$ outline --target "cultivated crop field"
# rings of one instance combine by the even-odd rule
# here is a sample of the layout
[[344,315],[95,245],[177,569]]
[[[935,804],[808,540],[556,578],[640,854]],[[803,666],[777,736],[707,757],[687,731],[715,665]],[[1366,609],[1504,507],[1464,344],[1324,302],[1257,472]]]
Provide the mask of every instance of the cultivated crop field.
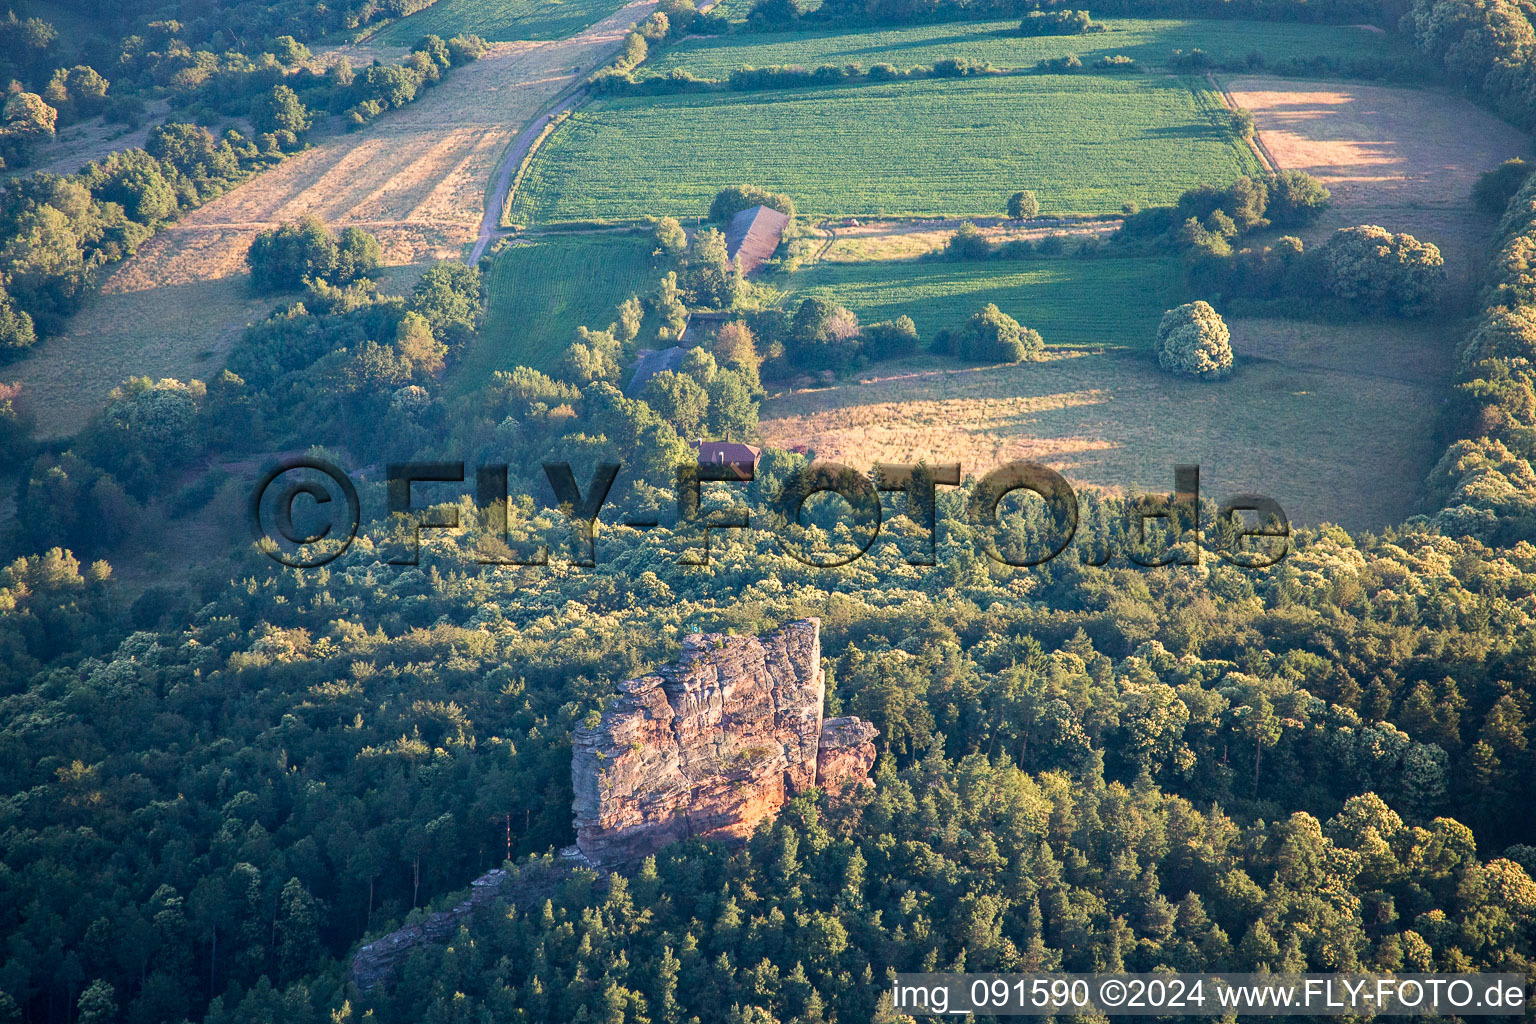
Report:
[[508,214],[513,223],[532,225],[574,220],[620,221],[667,214],[690,218],[703,213],[722,183],[749,182],[793,195],[803,213],[853,215],[976,215],[1001,213],[1006,195],[1015,188],[1035,189],[1046,214],[1118,212],[1128,200],[1147,205],[1171,202],[1188,187],[1257,170],[1256,160],[1229,130],[1224,103],[1200,78],[1164,76],[1027,75],[1012,77],[913,81],[741,94],[713,94],[613,99],[580,110],[544,144]]
[[996,260],[984,261],[875,261],[859,263],[819,263],[774,283],[793,289],[792,302],[804,296],[823,296],[851,308],[864,324],[909,315],[925,340],[941,328],[956,326],[988,303],[996,303],[1003,311],[1040,332],[1048,345],[1147,348],[1163,313],[1178,302],[1178,269],[1174,259],[1125,259]]
[[655,286],[656,273],[650,255],[654,245],[648,236],[637,233],[605,233],[585,236],[564,235],[510,247],[497,256],[487,280],[488,306],[484,327],[453,373],[450,388],[463,395],[484,385],[494,372],[524,365],[547,372],[559,361],[579,325],[601,330],[613,321],[617,305],[632,294],[647,292]]
[[371,38],[375,41],[395,45],[409,46],[425,34],[436,34],[445,38],[462,33],[475,33],[490,41],[541,40],[561,39],[572,35],[610,15],[624,5],[624,0],[438,0],[432,6],[386,27]]
[[1221,20],[1107,18],[1105,32],[1074,36],[1022,37],[1016,33],[1018,20],[919,26],[876,31],[828,31],[707,37],[686,40],[654,62],[642,66],[640,74],[659,75],[682,69],[702,78],[724,78],[734,69],[750,66],[845,64],[858,63],[865,67],[884,62],[901,68],[932,63],[943,57],[957,57],[985,61],[1002,68],[1031,67],[1038,61],[1077,53],[1086,64],[1104,55],[1123,54],[1146,66],[1166,64],[1173,50],[1200,48],[1217,60],[1238,60],[1257,50],[1271,63],[1297,58],[1409,58],[1411,51],[1399,37],[1351,26]]
[[1440,408],[1449,355],[1431,323],[1364,322],[1327,328],[1284,321],[1230,320],[1239,367],[1233,377],[1217,385],[1169,376],[1144,351],[1054,352],[1046,362],[977,367],[929,356],[879,364],[858,380],[779,394],[763,404],[761,434],[767,445],[807,444],[821,457],[862,468],[876,462],[961,461],[964,472],[976,475],[1011,459],[1032,459],[1053,466],[1075,483],[1117,490],[1135,487],[1167,493],[1175,463],[1200,463],[1203,494],[1219,500],[1245,490],[1274,496],[1295,522],[1337,522],[1352,529],[1376,529],[1415,513],[1421,483],[1439,453],[1424,427],[1425,411]]

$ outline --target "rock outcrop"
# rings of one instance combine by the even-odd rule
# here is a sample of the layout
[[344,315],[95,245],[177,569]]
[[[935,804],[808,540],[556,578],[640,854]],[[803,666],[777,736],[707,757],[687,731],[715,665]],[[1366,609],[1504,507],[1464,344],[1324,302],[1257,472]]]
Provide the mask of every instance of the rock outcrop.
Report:
[[871,784],[868,775],[876,756],[873,740],[878,733],[873,725],[856,717],[842,717],[825,720],[822,727],[817,763],[817,784],[833,798],[840,797],[848,788]]
[[425,944],[439,944],[449,941],[477,912],[490,909],[499,901],[536,905],[551,894],[559,883],[569,876],[570,864],[546,858],[543,862],[536,859],[507,869],[494,869],[474,880],[467,897],[448,909],[427,915],[359,948],[353,955],[350,978],[364,991],[390,982],[414,949]]
[[503,900],[521,904],[538,903],[577,867],[607,869],[631,863],[681,838],[742,839],[796,794],[816,784],[834,797],[869,782],[868,773],[875,761],[875,727],[853,716],[823,720],[824,676],[820,666],[819,621],[808,618],[755,638],[706,633],[686,638],[679,660],[654,674],[618,684],[619,695],[594,728],[576,730],[572,765],[577,843],[560,857],[492,871],[475,880],[467,897],[450,908],[423,917],[356,950],[350,976],[364,991],[389,981],[417,946],[448,941],[469,918]]
[[579,855],[594,866],[608,868],[637,860],[682,838],[743,839],[797,793],[817,784],[835,795],[864,783],[875,756],[873,726],[854,718],[822,719],[825,684],[820,662],[819,620],[796,621],[758,638],[704,633],[687,637],[678,662],[618,686],[619,695],[594,727],[578,729],[573,738],[574,813]]

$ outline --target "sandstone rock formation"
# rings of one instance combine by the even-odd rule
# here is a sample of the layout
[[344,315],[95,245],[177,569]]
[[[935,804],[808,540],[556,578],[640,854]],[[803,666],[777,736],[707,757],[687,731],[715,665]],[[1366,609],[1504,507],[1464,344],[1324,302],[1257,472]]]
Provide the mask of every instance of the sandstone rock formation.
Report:
[[819,619],[793,622],[759,637],[701,634],[687,637],[679,660],[654,674],[620,683],[618,696],[594,727],[578,729],[573,738],[574,811],[578,854],[592,865],[605,868],[635,861],[681,838],[745,839],[760,822],[775,815],[791,797],[815,784],[836,795],[864,783],[874,760],[874,727],[856,718],[822,719],[825,683],[820,664]]
[[579,728],[572,740],[577,844],[561,857],[488,872],[473,882],[469,896],[450,908],[425,916],[355,951],[350,976],[365,991],[390,980],[417,946],[448,941],[471,917],[503,900],[523,904],[541,902],[574,867],[609,868],[633,862],[676,840],[692,836],[714,839],[746,838],[760,822],[775,815],[792,796],[815,784],[835,797],[868,782],[875,755],[875,727],[853,716],[823,720],[824,676],[820,666],[819,621],[808,618],[755,638],[706,633],[686,638],[680,659],[654,674],[618,684],[619,695],[594,729]]
[[478,912],[490,909],[500,901],[537,906],[569,875],[570,865],[547,858],[513,866],[511,870],[503,868],[491,870],[473,881],[467,897],[448,909],[427,915],[359,948],[353,955],[350,977],[364,992],[391,980],[415,947],[447,942]]
[[840,797],[849,787],[870,784],[868,773],[876,757],[873,739],[878,733],[873,725],[856,717],[842,717],[825,720],[822,728],[817,763],[818,785],[832,797]]

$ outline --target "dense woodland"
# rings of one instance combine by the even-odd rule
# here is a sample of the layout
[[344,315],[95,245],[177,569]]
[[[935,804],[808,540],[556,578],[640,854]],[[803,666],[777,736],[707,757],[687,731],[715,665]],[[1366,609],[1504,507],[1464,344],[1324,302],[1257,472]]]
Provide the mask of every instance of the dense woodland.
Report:
[[[1176,512],[1133,542],[1144,501],[1084,495],[1078,539],[1048,564],[1012,568],[985,554],[1038,547],[1050,528],[1036,508],[1008,516],[1001,541],[966,516],[963,492],[940,489],[930,566],[924,509],[888,496],[882,540],[850,566],[817,570],[787,557],[767,531],[716,537],[709,566],[678,563],[697,536],[601,525],[593,569],[571,566],[572,534],[538,463],[569,460],[584,487],[598,461],[624,460],[604,524],[640,509],[673,523],[675,467],[696,435],[752,439],[764,380],[839,373],[928,345],[961,361],[1030,359],[1043,339],[992,307],[925,339],[906,317],[872,325],[821,299],[788,304],[734,272],[717,228],[759,201],[795,214],[790,197],[726,188],[691,240],[675,220],[652,225],[654,286],[575,335],[549,375],[521,367],[469,396],[449,392],[442,375],[478,337],[487,302],[479,269],[441,262],[404,296],[378,290],[376,241],[307,220],[271,230],[251,249],[252,288],[275,297],[214,381],[128,381],[69,445],[37,446],[0,387],[0,459],[21,478],[0,587],[0,1022],[572,1021],[763,1024],[899,1021],[879,999],[892,970],[1499,970],[1531,975],[1536,954],[1536,708],[1536,280],[1536,180],[1514,164],[1486,176],[1478,195],[1502,215],[1442,432],[1452,443],[1429,481],[1424,514],[1378,535],[1300,528],[1278,566],[1243,570],[1224,557],[1243,545],[1206,504],[1200,537]],[[624,679],[672,658],[688,631],[758,631],[807,614],[822,617],[831,714],[859,714],[880,728],[875,788],[838,803],[804,797],[742,849],[685,843],[621,876],[573,875],[414,955],[394,988],[362,994],[346,981],[346,958],[356,945],[444,903],[509,854],[531,878],[571,836],[570,731]],[[179,568],[148,589],[121,584],[110,563],[152,525],[240,516],[240,461],[320,439],[344,466],[415,456],[510,464],[506,537],[465,496],[463,536],[428,539],[414,568],[387,564],[410,541],[406,523],[374,519],[346,554],[322,570],[285,570],[242,543],[228,562]],[[1254,232],[1304,226],[1329,198],[1308,178],[1215,181],[1168,208],[1133,212],[1108,250],[1179,253],[1192,300],[1160,343],[1228,308],[1346,302],[1372,316],[1421,316],[1444,271],[1424,242],[1352,228],[1311,249]],[[0,337],[57,324],[97,266],[164,221],[281,156],[285,95],[266,107],[274,144],[179,124],[80,176],[28,178],[5,195],[6,239],[66,226],[81,243],[57,274],[9,259]],[[1521,8],[1446,2],[1408,13],[1426,52],[1516,122],[1527,116],[1506,78],[1528,67],[1533,47],[1489,26]],[[108,4],[125,23],[175,16],[189,46],[221,31],[319,33],[389,14],[387,6]],[[681,364],[627,397],[625,367],[640,347],[674,343],[697,309],[725,312]],[[743,501],[757,522],[807,456],[768,450],[752,485],[710,484],[705,512]],[[1239,5],[1247,16],[1364,18],[1353,5]],[[549,543],[552,565],[515,569],[482,561],[529,537]],[[812,536],[831,547],[855,541],[832,507],[814,508]],[[963,228],[942,258],[1001,255]],[[457,59],[441,39],[416,51],[441,71]],[[321,103],[294,84],[295,104],[340,113],[364,101]],[[383,483],[361,480],[365,508],[383,508]],[[168,470],[186,483],[168,496],[155,487]]]

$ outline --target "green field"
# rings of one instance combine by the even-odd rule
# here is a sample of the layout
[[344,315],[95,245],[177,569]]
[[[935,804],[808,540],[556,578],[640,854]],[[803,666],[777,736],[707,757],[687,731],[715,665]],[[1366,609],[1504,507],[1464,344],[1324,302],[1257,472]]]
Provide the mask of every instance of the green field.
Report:
[[529,225],[575,220],[629,220],[658,215],[700,216],[721,186],[744,181],[791,194],[803,212],[812,215],[994,215],[1002,212],[1006,195],[1019,188],[1034,189],[1046,214],[1118,212],[1124,203],[1167,204],[1196,183],[1223,182],[1259,168],[1253,155],[1228,129],[1226,109],[1202,78],[1161,76],[1030,75],[838,86],[748,94],[720,93],[601,101],[579,111],[544,144],[509,211],[510,222]]
[[1031,67],[1038,61],[1076,53],[1087,63],[1104,55],[1123,54],[1146,66],[1166,63],[1172,50],[1200,48],[1216,59],[1240,59],[1256,50],[1272,63],[1294,58],[1330,58],[1409,57],[1412,51],[1400,37],[1349,26],[1214,20],[1108,18],[1104,19],[1109,31],[1079,36],[1026,38],[1016,35],[1017,20],[921,26],[862,32],[842,30],[801,33],[750,34],[686,40],[654,62],[641,66],[640,74],[657,75],[681,69],[703,78],[723,79],[733,70],[747,66],[858,64],[866,67],[883,62],[902,67],[930,64],[942,57],[957,57],[990,62],[1000,68]]
[[445,38],[462,33],[475,33],[490,41],[539,40],[563,39],[577,33],[613,13],[623,5],[623,0],[438,0],[432,6],[386,27],[373,38],[379,43],[409,46],[425,34],[436,34]]
[[449,390],[462,395],[482,386],[495,371],[526,365],[546,372],[560,360],[579,325],[601,330],[613,321],[617,305],[632,294],[653,289],[657,275],[650,256],[653,247],[648,235],[605,232],[592,235],[567,235],[509,248],[496,257],[487,281],[488,307],[483,328],[453,372]]
[[989,302],[1023,323],[1040,331],[1047,344],[1136,349],[1149,348],[1161,315],[1179,301],[1177,262],[1171,259],[1131,258],[1082,259],[955,261],[875,261],[863,263],[819,263],[773,282],[792,291],[790,303],[811,295],[827,298],[851,308],[864,324],[909,315],[925,341],[941,328],[956,326]]

